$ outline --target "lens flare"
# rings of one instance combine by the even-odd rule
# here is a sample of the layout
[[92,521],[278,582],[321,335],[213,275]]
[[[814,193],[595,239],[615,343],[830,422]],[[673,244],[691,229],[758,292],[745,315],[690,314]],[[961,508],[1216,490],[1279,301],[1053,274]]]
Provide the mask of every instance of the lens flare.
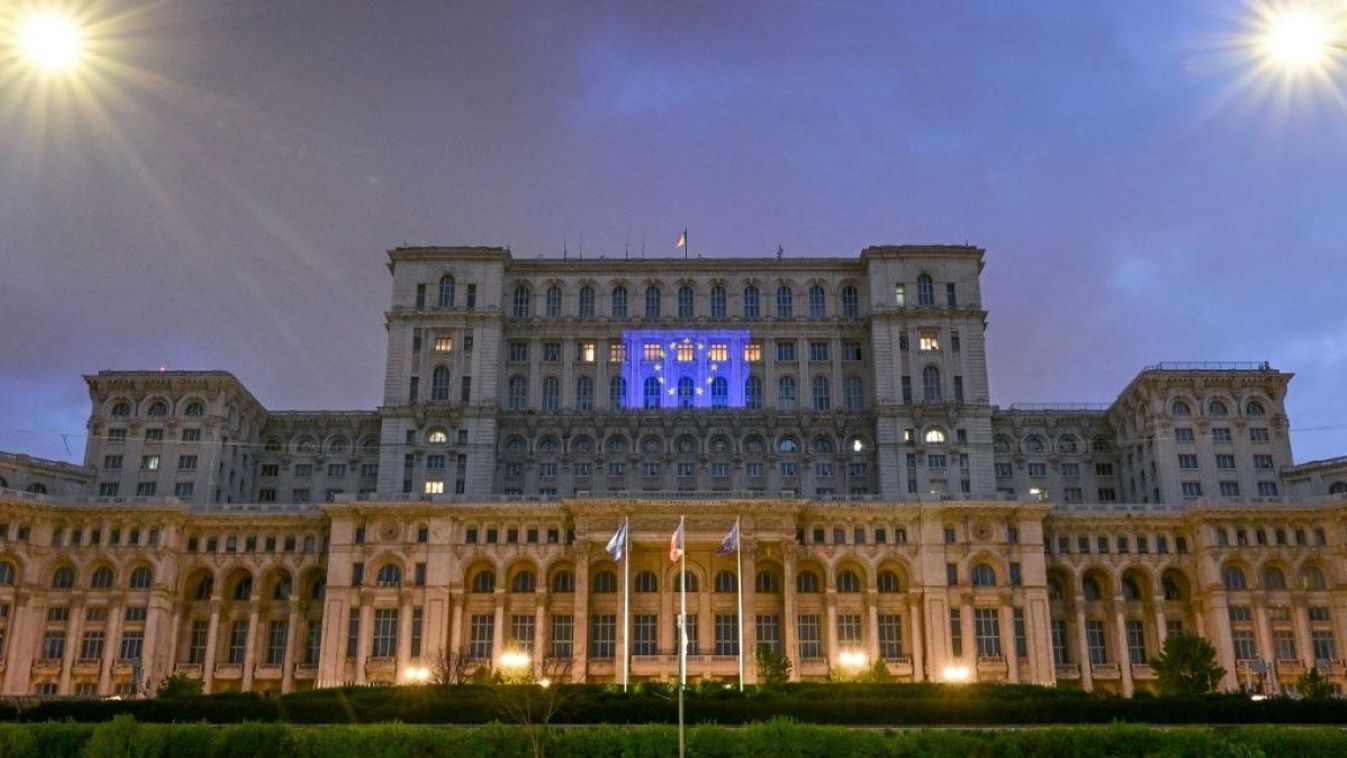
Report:
[[1262,46],[1264,54],[1274,63],[1292,69],[1301,69],[1320,66],[1328,59],[1333,47],[1333,26],[1328,17],[1315,8],[1309,7],[1286,8],[1268,19]]
[[78,26],[68,18],[49,12],[32,16],[22,23],[19,36],[19,47],[27,60],[38,68],[53,71],[70,69],[78,63],[82,49],[82,35]]

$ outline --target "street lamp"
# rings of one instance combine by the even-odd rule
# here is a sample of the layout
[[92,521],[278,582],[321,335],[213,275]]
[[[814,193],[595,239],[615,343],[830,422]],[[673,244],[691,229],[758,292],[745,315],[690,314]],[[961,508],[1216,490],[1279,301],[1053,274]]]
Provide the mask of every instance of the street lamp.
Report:
[[965,665],[952,664],[945,667],[943,673],[943,677],[946,682],[955,683],[963,683],[969,681],[971,674],[969,667]]
[[839,653],[838,662],[844,668],[853,672],[857,672],[866,668],[868,664],[868,657],[864,652],[857,650],[845,650]]

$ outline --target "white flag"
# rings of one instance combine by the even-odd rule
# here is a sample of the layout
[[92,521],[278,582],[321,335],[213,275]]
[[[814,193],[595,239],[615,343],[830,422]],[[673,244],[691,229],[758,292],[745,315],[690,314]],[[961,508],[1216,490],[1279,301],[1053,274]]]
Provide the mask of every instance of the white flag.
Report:
[[626,545],[627,528],[627,524],[624,522],[610,539],[606,546],[606,551],[613,557],[614,561],[620,561],[623,557]]

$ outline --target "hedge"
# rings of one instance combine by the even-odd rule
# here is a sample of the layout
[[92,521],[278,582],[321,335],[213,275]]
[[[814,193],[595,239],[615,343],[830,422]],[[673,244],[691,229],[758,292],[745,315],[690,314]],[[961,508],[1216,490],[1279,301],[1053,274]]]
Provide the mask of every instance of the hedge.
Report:
[[[772,756],[836,758],[841,755],[886,756],[1150,756],[1250,756],[1347,754],[1347,732],[1323,728],[1248,727],[1223,730],[1195,727],[1158,730],[1139,726],[1053,727],[1004,731],[985,730],[969,731],[931,730],[896,731],[858,730],[775,721],[736,729],[704,725],[688,730],[688,749],[691,756]],[[87,758],[208,758],[234,756],[277,758],[385,758],[445,755],[531,756],[533,748],[524,729],[499,725],[470,728],[443,728],[395,724],[364,726],[306,727],[254,723],[228,726],[142,724],[125,715],[99,725],[71,723],[0,724],[0,755],[30,758],[83,755]],[[674,727],[661,725],[625,728],[610,726],[557,730],[543,736],[547,755],[593,758],[601,756],[671,756],[676,754],[677,736]]]
[[[808,723],[850,725],[947,725],[1151,723],[1162,724],[1347,724],[1347,700],[1306,701],[1278,698],[1257,702],[1236,694],[1186,698],[1140,697],[1129,699],[1051,688],[1003,685],[950,686],[927,684],[856,685],[836,684],[799,686],[743,693],[717,686],[687,693],[686,708],[688,723],[747,724],[785,717]],[[102,722],[124,713],[142,722],[285,722],[297,724],[437,723],[476,724],[513,720],[505,705],[522,694],[512,686],[466,685],[454,687],[379,687],[324,689],[272,698],[243,694],[135,701],[53,700],[0,717],[12,720]],[[566,724],[665,724],[677,721],[674,693],[665,686],[645,686],[626,694],[614,687],[574,685],[560,688],[560,705],[551,722]]]

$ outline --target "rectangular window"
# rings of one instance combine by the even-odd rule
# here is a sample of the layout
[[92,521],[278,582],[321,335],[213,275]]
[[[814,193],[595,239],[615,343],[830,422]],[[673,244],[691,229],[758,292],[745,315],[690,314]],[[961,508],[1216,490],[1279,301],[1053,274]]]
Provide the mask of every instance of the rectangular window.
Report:
[[1250,427],[1250,441],[1254,443],[1266,443],[1270,441],[1269,433],[1267,428],[1254,427]]
[[288,632],[288,625],[286,621],[273,621],[269,624],[265,662],[269,665],[285,665],[286,639]]
[[940,342],[938,330],[921,330],[919,333],[919,349],[922,351],[936,351],[940,350]]
[[47,631],[44,633],[41,650],[41,658],[46,660],[61,659],[64,655],[65,642],[66,638],[64,631]]
[[1273,635],[1274,661],[1294,661],[1299,659],[1294,634],[1290,629],[1275,629]]
[[346,658],[351,659],[356,658],[358,653],[359,629],[360,625],[360,611],[357,609],[353,609],[349,612],[348,619],[348,626],[346,646]]
[[1022,573],[1021,564],[1018,562],[1011,562],[1009,565],[1009,578],[1011,586],[1021,586],[1022,582]]
[[900,614],[878,614],[879,655],[884,660],[895,660],[903,657],[902,629],[902,620]]
[[1182,494],[1185,499],[1192,499],[1201,497],[1202,493],[1201,482],[1181,482]]
[[632,645],[632,654],[639,656],[652,656],[657,654],[658,648],[658,616],[654,614],[637,614],[633,616],[632,627],[633,638]]
[[947,586],[958,586],[958,567],[957,563],[946,563],[947,573]]
[[1060,619],[1051,620],[1051,642],[1054,665],[1064,665],[1071,662],[1069,651],[1067,628],[1067,621]]
[[371,656],[377,658],[387,658],[395,656],[396,652],[399,608],[376,608],[374,611]]
[[586,340],[577,343],[577,360],[582,363],[594,363],[596,360],[597,347],[595,342]]
[[776,361],[793,361],[797,360],[796,353],[796,341],[792,340],[776,340]]
[[591,643],[590,658],[605,660],[614,658],[616,646],[616,614],[594,614],[591,619],[591,626],[590,631]]
[[1229,470],[1236,469],[1235,456],[1230,454],[1219,454],[1215,456],[1216,466],[1218,469]]
[[1190,444],[1194,442],[1194,430],[1189,427],[1175,427],[1175,442],[1183,444]]
[[1315,662],[1336,660],[1336,654],[1334,637],[1332,631],[1321,629],[1311,630],[1311,644]]
[[1108,662],[1106,636],[1103,622],[1099,620],[1087,620],[1085,630],[1088,656],[1090,665],[1100,665]]
[[511,341],[508,345],[507,361],[514,362],[528,362],[528,343],[525,341]]
[[716,614],[714,620],[714,643],[713,654],[720,656],[734,656],[739,654],[738,625],[738,614]]
[[1017,658],[1027,658],[1028,654],[1027,634],[1024,610],[1020,608],[1014,608],[1012,611],[1012,618],[1015,650]]
[[437,353],[450,353],[453,349],[453,338],[449,336],[444,336],[442,337],[436,337],[433,344],[433,350]]
[[1194,470],[1198,468],[1198,460],[1196,454],[1178,454],[1178,468],[1185,470]]
[[745,343],[743,351],[743,360],[747,363],[757,363],[762,361],[762,343],[755,341]]
[[79,658],[85,660],[94,660],[101,659],[103,651],[104,641],[104,632],[100,631],[90,631],[85,633],[81,643]]
[[758,648],[765,647],[775,653],[780,654],[782,650],[780,620],[780,615],[758,615],[755,620],[755,629]]
[[963,653],[962,641],[963,643],[961,611],[957,608],[952,608],[949,612],[949,630],[951,646],[951,654],[955,657],[961,657]]
[[830,360],[829,353],[829,343],[825,341],[809,341],[809,360],[815,362],[826,362]]
[[1278,486],[1276,482],[1257,482],[1259,497],[1276,497],[1278,494]]
[[861,342],[847,341],[842,343],[842,356],[844,361],[859,361],[863,360],[863,350]]
[[857,646],[862,643],[861,620],[860,614],[851,614],[846,613],[837,615],[837,640],[840,645]]
[[975,638],[977,652],[980,657],[998,657],[1002,655],[999,625],[999,609],[993,608],[978,608],[974,610]]
[[558,659],[570,659],[573,654],[573,638],[574,616],[569,614],[552,614],[551,619],[551,644],[550,657]]
[[1253,455],[1254,468],[1262,470],[1270,470],[1274,468],[1273,458],[1271,455],[1263,454]]
[[535,616],[530,613],[525,614],[512,614],[510,618],[510,634],[511,644],[514,649],[532,655],[534,648],[535,626]]
[[1254,637],[1252,629],[1232,629],[1232,646],[1236,661],[1254,660],[1258,658]]
[[491,660],[493,653],[494,627],[494,614],[472,614],[470,620],[468,655],[470,660],[484,661]]
[[1143,622],[1139,620],[1128,620],[1124,623],[1130,663],[1136,665],[1148,663],[1145,645],[1145,638]]
[[239,665],[243,664],[245,659],[249,622],[243,618],[233,623],[228,643],[227,664]]
[[188,662],[194,664],[204,664],[209,632],[209,622],[203,619],[193,621],[189,633]]
[[609,341],[609,362],[617,364],[625,362],[626,358],[626,343],[619,341]]
[[799,651],[799,656],[802,661],[808,661],[819,660],[823,658],[820,615],[815,614],[806,614],[797,616],[797,636]]

